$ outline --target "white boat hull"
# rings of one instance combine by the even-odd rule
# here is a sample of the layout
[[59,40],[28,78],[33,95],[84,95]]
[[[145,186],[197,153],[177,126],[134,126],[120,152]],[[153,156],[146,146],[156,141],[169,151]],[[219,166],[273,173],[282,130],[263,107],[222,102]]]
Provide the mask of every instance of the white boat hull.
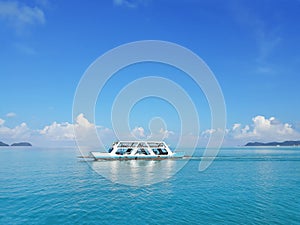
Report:
[[147,160],[159,160],[166,159],[179,158],[183,158],[184,156],[184,152],[178,152],[174,153],[171,155],[111,155],[110,153],[96,152],[90,152],[91,156],[96,160],[136,160],[140,159]]

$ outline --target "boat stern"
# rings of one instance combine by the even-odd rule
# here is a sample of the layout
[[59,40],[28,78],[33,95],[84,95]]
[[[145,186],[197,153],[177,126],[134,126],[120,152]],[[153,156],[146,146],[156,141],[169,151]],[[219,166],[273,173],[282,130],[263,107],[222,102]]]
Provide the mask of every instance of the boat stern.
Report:
[[90,154],[95,160],[102,159],[107,159],[111,158],[111,154],[102,152],[90,152]]

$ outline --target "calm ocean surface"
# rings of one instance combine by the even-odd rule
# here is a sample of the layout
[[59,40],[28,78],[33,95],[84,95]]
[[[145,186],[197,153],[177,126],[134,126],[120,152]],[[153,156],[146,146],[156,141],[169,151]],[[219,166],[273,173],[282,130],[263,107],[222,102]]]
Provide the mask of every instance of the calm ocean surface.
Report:
[[[79,152],[73,149],[2,148],[0,150],[0,224],[174,224],[300,224],[300,148],[224,148],[208,169],[200,173],[198,169],[202,153],[201,149],[196,149],[195,158],[187,162],[184,167],[172,176],[172,170],[181,164],[184,160],[172,160],[164,162],[144,162],[140,161],[130,162],[121,161],[108,162],[88,162],[77,158]],[[160,177],[160,173],[154,172],[156,167],[161,172],[161,176],[169,178],[157,183],[151,184],[154,178]],[[95,171],[105,171],[105,178]],[[132,185],[123,185],[122,181],[132,183]],[[141,186],[137,181],[140,181],[147,186]],[[119,172],[123,178],[120,182]]]

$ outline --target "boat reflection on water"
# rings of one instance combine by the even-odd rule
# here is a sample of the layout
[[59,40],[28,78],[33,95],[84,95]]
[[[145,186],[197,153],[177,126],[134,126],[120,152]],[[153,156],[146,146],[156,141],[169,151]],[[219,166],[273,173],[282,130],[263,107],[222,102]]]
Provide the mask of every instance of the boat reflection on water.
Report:
[[113,182],[126,185],[135,186],[144,186],[149,185],[163,181],[171,177],[183,167],[187,160],[177,159],[166,159],[164,160],[107,160],[95,161],[91,162],[91,167],[99,174]]

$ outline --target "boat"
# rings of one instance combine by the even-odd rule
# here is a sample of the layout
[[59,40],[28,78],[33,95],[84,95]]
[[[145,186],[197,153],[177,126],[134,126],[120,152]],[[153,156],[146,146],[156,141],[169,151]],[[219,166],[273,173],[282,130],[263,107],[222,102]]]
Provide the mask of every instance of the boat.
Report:
[[175,158],[180,158],[184,157],[185,153],[183,152],[172,152],[169,147],[165,142],[161,141],[118,141],[113,143],[111,148],[109,148],[108,152],[103,152],[93,151],[89,154],[96,160],[131,160],[144,159],[144,160],[148,159],[153,160],[157,159],[158,160],[162,159]]

